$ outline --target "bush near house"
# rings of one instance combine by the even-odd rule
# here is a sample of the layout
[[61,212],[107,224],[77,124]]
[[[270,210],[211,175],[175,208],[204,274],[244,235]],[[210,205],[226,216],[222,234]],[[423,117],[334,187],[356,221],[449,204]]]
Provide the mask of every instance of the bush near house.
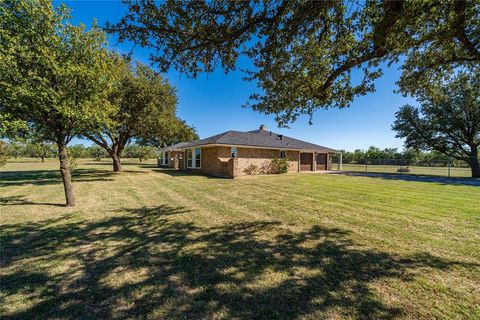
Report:
[[273,159],[263,168],[264,172],[264,173],[271,174],[280,174],[287,173],[288,171],[288,163],[287,159]]

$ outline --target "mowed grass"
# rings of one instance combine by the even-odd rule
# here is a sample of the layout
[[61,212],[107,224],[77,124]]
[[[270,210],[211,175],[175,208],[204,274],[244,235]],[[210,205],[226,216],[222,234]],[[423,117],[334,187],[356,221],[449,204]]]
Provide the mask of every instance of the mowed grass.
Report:
[[110,162],[83,161],[80,165],[74,180],[78,205],[74,208],[61,207],[64,195],[55,160],[44,163],[33,162],[9,163],[1,172],[1,233],[0,315],[1,319],[98,319],[102,318],[189,319],[384,319],[395,318],[418,319],[480,319],[480,187],[323,174],[295,174],[250,177],[234,180],[218,179],[158,169],[153,164],[127,160],[124,173],[112,174]]

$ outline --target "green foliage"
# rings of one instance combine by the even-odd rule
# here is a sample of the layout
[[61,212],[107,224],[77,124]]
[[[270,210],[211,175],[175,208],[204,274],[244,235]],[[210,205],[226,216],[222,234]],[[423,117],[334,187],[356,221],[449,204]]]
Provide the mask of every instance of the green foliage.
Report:
[[177,100],[175,89],[158,73],[147,66],[137,63],[133,68],[128,59],[120,56],[112,55],[109,59],[116,61],[114,70],[115,76],[113,83],[113,89],[109,97],[109,102],[115,109],[99,129],[85,130],[84,135],[107,151],[110,155],[115,154],[119,159],[124,149],[132,140],[137,140],[141,144],[158,146],[169,143],[197,137],[194,129],[188,126],[182,121],[176,117],[176,106]]
[[25,131],[28,131],[28,126],[26,122],[21,120],[2,110],[0,114],[0,137],[8,137],[10,138],[19,136],[25,133]]
[[[234,69],[239,56],[243,55],[249,57],[254,67],[248,73],[248,79],[256,82],[260,92],[252,94],[249,105],[255,110],[269,114],[275,114],[279,123],[285,125],[303,114],[311,116],[317,108],[346,107],[357,97],[374,91],[374,80],[382,74],[380,63],[398,63],[402,57],[402,75],[399,88],[405,93],[415,93],[419,84],[427,85],[431,80],[450,73],[457,68],[478,65],[480,61],[480,7],[477,1],[307,1],[300,0],[283,1],[205,1],[128,2],[130,10],[118,24],[107,26],[110,32],[117,32],[121,41],[128,40],[152,48],[157,52],[151,59],[164,71],[173,66],[181,72],[196,77],[199,72],[211,72],[220,65],[227,72]],[[363,78],[355,81],[350,75],[353,70],[363,70]]]
[[159,132],[145,137],[141,137],[137,139],[137,144],[144,145],[153,146],[157,148],[163,148],[161,147],[172,145],[180,142],[198,140],[199,137],[194,128],[190,126],[184,121],[173,117],[169,117],[164,123],[164,129]]
[[471,167],[473,176],[480,177],[480,167],[478,159],[480,140],[480,73],[477,68],[471,72],[458,74],[450,79],[445,79],[434,87],[422,87],[417,90],[416,97],[419,103],[419,107],[404,105],[396,114],[396,119],[392,128],[397,132],[397,137],[404,138],[406,147],[435,150],[449,157],[467,162]]
[[106,151],[101,147],[97,145],[94,145],[89,148],[88,147],[89,156],[93,158],[97,161],[101,161],[102,158],[108,157],[108,155]]
[[74,175],[78,168],[78,159],[73,155],[69,154],[67,159],[70,169]]
[[68,11],[64,5],[54,10],[50,1],[42,0],[34,2],[25,0],[5,0],[0,6],[1,25],[0,42],[0,113],[10,115],[12,121],[25,121],[45,140],[67,144],[85,125],[97,122],[110,110],[104,102],[109,88],[108,72],[111,68],[108,63],[104,32],[94,24],[90,30],[86,30],[84,25],[73,26],[67,22],[69,16]]
[[259,174],[259,170],[258,166],[254,164],[251,164],[245,168],[244,171],[246,174],[253,175]]
[[0,140],[0,167],[4,167],[7,162],[8,158],[8,146],[6,142],[2,140]]
[[124,151],[124,156],[128,158],[138,158],[140,161],[149,159],[157,157],[157,153],[155,148],[150,146],[143,146],[135,144],[131,144],[126,147]]
[[407,161],[414,162],[418,165],[423,165],[428,166],[441,164],[445,165],[451,164],[455,164],[450,157],[436,151],[427,151],[409,148],[399,152],[397,148],[389,148],[381,149],[372,145],[369,149],[365,150],[358,149],[352,152],[342,150],[342,160],[344,164],[365,164],[365,161],[380,160],[386,160],[385,164],[390,160],[394,163],[394,160],[405,160],[400,162],[402,163]]
[[267,165],[263,167],[263,172],[269,174],[280,174],[287,173],[289,168],[288,161],[286,158],[281,159],[275,158],[270,161]]
[[29,157],[30,155],[27,148],[25,144],[21,142],[13,140],[14,141],[10,141],[7,145],[7,152],[9,156],[15,158],[15,159],[19,157]]
[[86,158],[90,157],[90,149],[81,144],[77,144],[68,147],[68,154],[74,158]]
[[26,147],[29,154],[29,156],[36,158],[41,158],[43,162],[43,159],[48,158],[54,157],[57,155],[56,150],[56,148],[54,144],[42,142],[34,142],[33,143],[29,143]]

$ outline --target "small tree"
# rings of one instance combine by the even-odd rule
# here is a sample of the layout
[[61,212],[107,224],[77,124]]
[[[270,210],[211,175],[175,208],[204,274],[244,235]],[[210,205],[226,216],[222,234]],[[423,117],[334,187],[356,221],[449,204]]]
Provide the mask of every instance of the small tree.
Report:
[[393,125],[393,130],[397,131],[397,137],[404,138],[406,147],[435,150],[449,157],[464,161],[470,165],[473,177],[480,178],[479,156],[480,134],[480,69],[467,73],[461,73],[453,78],[438,84],[437,87],[426,87],[419,90],[416,96],[420,106],[416,107],[405,105],[396,113],[396,120]]
[[68,148],[68,153],[73,157],[77,159],[80,158],[88,158],[90,155],[88,148],[87,148],[82,144],[76,144],[69,147]]
[[104,33],[95,25],[87,32],[84,25],[74,26],[66,22],[69,17],[68,11],[64,5],[54,10],[50,1],[5,0],[0,3],[0,113],[10,115],[12,121],[22,120],[45,141],[51,141],[57,144],[60,166],[60,170],[63,182],[67,206],[74,206],[75,202],[67,151],[67,145],[83,128],[99,122],[109,113],[109,103],[103,103],[109,90],[109,72],[112,68],[108,60]]
[[44,162],[46,157],[47,158],[56,156],[55,147],[55,145],[51,143],[45,142],[32,142],[27,145],[28,153],[29,151],[30,156],[36,158],[40,158],[42,162]]
[[11,140],[8,145],[7,150],[9,156],[14,158],[15,160],[19,157],[26,156],[28,156],[28,152],[27,147],[24,143],[19,141]]
[[88,149],[89,155],[97,161],[101,161],[103,157],[108,157],[108,155],[105,150],[105,149],[97,145],[94,145],[89,148]]

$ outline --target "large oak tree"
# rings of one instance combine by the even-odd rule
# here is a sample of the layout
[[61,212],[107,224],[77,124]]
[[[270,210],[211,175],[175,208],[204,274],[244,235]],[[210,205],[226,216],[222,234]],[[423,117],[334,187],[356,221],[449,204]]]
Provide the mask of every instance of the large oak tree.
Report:
[[[275,114],[279,123],[285,125],[303,114],[311,116],[317,108],[346,107],[358,96],[374,91],[373,81],[382,74],[380,63],[400,62],[403,73],[399,82],[401,92],[414,94],[418,87],[439,78],[455,69],[480,64],[480,1],[437,0],[423,1],[317,1],[295,0],[263,1],[259,0],[239,1],[172,1],[132,0],[128,2],[128,13],[117,23],[106,26],[112,32],[117,32],[121,40],[128,40],[155,49],[152,60],[165,70],[172,66],[184,73],[195,77],[199,72],[211,72],[219,65],[227,71],[234,69],[239,56],[244,55],[251,59],[253,67],[248,74],[249,79],[257,82],[260,91],[252,94],[249,104],[253,109],[269,114]],[[350,74],[356,69],[363,70],[363,78],[355,82]]]
[[113,83],[114,88],[109,95],[110,104],[115,107],[115,111],[109,114],[108,119],[100,126],[95,125],[94,129],[86,131],[82,134],[107,151],[113,161],[113,170],[117,172],[122,170],[121,158],[124,148],[133,140],[155,141],[171,133],[175,133],[179,126],[184,125],[176,116],[176,106],[177,100],[175,89],[158,73],[147,66],[137,63],[132,67],[128,59],[120,56],[111,56],[115,62],[115,71],[116,77]]
[[109,106],[105,99],[109,88],[108,72],[111,68],[108,63],[104,32],[94,25],[88,32],[83,25],[75,26],[68,23],[69,13],[65,6],[54,9],[50,1],[44,0],[5,0],[0,3],[0,113],[7,122],[22,120],[45,141],[51,141],[57,144],[60,163],[60,170],[63,182],[67,206],[74,206],[75,202],[66,146],[87,124],[98,123],[109,111]]
[[480,70],[476,69],[466,73],[460,73],[452,78],[438,83],[434,87],[418,88],[416,95],[420,107],[405,105],[396,113],[396,120],[392,128],[397,132],[397,137],[405,138],[406,147],[435,150],[453,158],[464,161],[470,165],[472,172],[472,177],[480,178],[479,150],[480,144]]

